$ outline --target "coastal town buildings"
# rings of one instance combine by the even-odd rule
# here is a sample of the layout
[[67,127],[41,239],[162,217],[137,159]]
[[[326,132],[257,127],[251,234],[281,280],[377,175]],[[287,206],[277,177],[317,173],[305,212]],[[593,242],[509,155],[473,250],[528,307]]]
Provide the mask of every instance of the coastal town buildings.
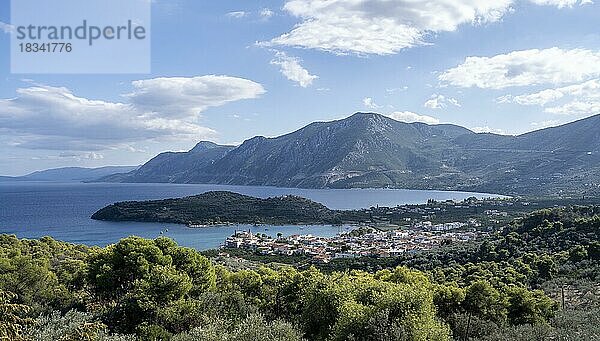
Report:
[[432,249],[445,243],[462,242],[477,238],[481,233],[472,228],[466,223],[454,222],[434,225],[429,222],[423,222],[416,228],[383,231],[364,227],[329,238],[314,236],[310,234],[272,237],[259,233],[255,234],[250,231],[237,231],[225,240],[224,247],[251,250],[264,255],[285,255],[289,256],[298,255],[306,256],[318,262],[327,262],[335,258],[373,257],[393,257],[405,253]]

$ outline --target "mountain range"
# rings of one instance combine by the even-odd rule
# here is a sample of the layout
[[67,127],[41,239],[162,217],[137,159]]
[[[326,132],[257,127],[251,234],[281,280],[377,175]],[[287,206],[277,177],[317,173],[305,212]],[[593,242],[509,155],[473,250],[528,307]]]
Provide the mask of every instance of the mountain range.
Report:
[[110,182],[149,182],[204,183],[313,188],[399,188],[478,191],[506,194],[537,194],[541,195],[598,193],[600,180],[600,114],[557,127],[548,128],[516,136],[474,132],[466,128],[449,124],[403,123],[376,113],[357,113],[347,118],[329,122],[315,122],[291,133],[274,138],[254,137],[237,146],[224,146],[209,142],[201,142],[188,152],[174,153],[161,153],[137,169],[125,174],[108,175],[100,180]]
[[121,173],[127,173],[133,171],[140,166],[106,166],[104,167],[93,168],[75,167],[65,167],[38,171],[22,176],[11,177],[9,176],[0,176],[0,181],[91,181],[96,180],[99,178]]

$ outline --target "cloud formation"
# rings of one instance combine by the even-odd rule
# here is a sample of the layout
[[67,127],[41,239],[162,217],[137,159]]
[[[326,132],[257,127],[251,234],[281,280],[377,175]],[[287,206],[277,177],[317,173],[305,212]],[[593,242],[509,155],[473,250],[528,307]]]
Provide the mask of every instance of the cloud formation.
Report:
[[416,113],[408,111],[398,111],[385,115],[391,118],[398,121],[409,123],[419,122],[429,124],[439,124],[440,122],[438,119],[430,116],[416,114]]
[[372,97],[365,97],[362,102],[365,107],[372,109],[376,109],[380,108],[380,106],[376,104]]
[[547,5],[554,6],[560,8],[568,7],[572,7],[576,5],[580,5],[593,4],[593,0],[530,0],[531,2],[536,4],[539,5]]
[[[369,0],[289,0],[283,7],[284,11],[301,20],[292,30],[263,44],[270,45],[282,45],[323,50],[337,54],[372,54],[383,55],[394,54],[403,49],[428,43],[426,38],[435,33],[456,31],[460,25],[479,25],[499,21],[504,15],[512,10],[511,6],[516,0],[442,0],[420,1],[399,0],[393,1]],[[577,3],[584,4],[588,1],[566,0],[531,0],[535,4],[562,7],[572,6]]]
[[234,11],[226,13],[226,16],[230,18],[237,19],[247,18],[252,17],[257,17],[264,21],[268,20],[275,15],[274,11],[268,8],[263,8],[259,11],[253,11],[249,12],[245,11]]
[[5,33],[9,33],[13,32],[15,28],[14,29],[13,25],[0,21],[0,30],[1,30]]
[[271,65],[277,65],[280,67],[280,71],[287,79],[292,81],[305,88],[311,85],[313,81],[319,78],[318,76],[312,75],[300,64],[300,60],[297,58],[289,56],[283,52],[279,51],[276,54],[275,59],[271,60]]
[[430,98],[430,99],[425,102],[423,106],[426,108],[433,109],[442,109],[447,107],[450,105],[457,106],[455,107],[459,107],[461,106],[459,102],[455,98],[447,97],[443,95],[439,94],[433,94]]
[[267,8],[263,8],[260,12],[259,14],[263,19],[267,19],[271,18],[275,14],[271,9]]
[[[451,85],[461,87],[474,87],[488,89],[503,89],[513,87],[521,87],[547,85],[551,87],[535,92],[518,95],[508,94],[496,98],[496,103],[514,103],[527,106],[541,106],[546,113],[569,115],[589,115],[600,114],[600,52],[587,49],[567,49],[553,48],[516,51],[491,57],[467,57],[463,63],[442,73],[438,77],[442,85]],[[571,1],[563,3],[563,7],[583,3]],[[560,7],[558,1],[553,3]]]
[[556,47],[545,49],[535,49],[516,51],[491,57],[467,57],[463,63],[440,74],[438,78],[443,84],[461,87],[473,87],[493,89],[500,89],[509,87],[526,86],[545,84],[562,84],[583,81],[592,77],[600,76],[600,53],[586,49],[576,49],[566,50]]
[[73,159],[78,161],[85,160],[99,160],[104,159],[104,155],[99,153],[91,152],[81,153],[63,152],[58,155],[59,158],[66,158]]
[[18,89],[16,98],[0,100],[0,129],[17,134],[23,141],[17,144],[22,147],[36,149],[97,150],[123,142],[164,137],[201,136],[211,135],[215,131],[184,120],[163,118],[158,115],[144,112],[130,104],[93,100],[75,96],[69,89],[61,87],[38,86]]
[[207,75],[194,77],[165,77],[133,81],[134,92],[124,95],[135,107],[144,111],[157,112],[164,116],[173,117],[186,117],[193,116],[211,107],[220,106],[229,102],[255,98],[265,93],[265,89],[260,84],[246,79],[227,76]]
[[68,88],[41,85],[17,89],[17,96],[9,99],[0,99],[0,131],[6,136],[12,136],[14,145],[25,148],[34,149],[90,151],[97,151],[137,141],[150,140],[191,139],[196,140],[213,136],[215,131],[198,124],[199,113],[208,107],[221,105],[231,101],[259,96],[265,91],[259,84],[239,78],[219,76],[184,78],[159,78],[133,82],[134,92],[125,96],[129,101],[124,103],[90,99],[77,96]]
[[247,12],[243,11],[233,11],[228,13],[225,15],[231,18],[235,18],[238,19],[247,16]]
[[545,120],[547,121],[536,122],[532,122],[531,125],[533,127],[536,129],[542,129],[557,126],[561,124],[561,121],[559,120]]
[[543,107],[545,112],[554,114],[573,115],[589,115],[600,114],[600,79],[593,79],[588,81],[567,86],[542,90],[537,92],[515,96],[511,95],[500,96],[496,101],[500,103],[516,103],[521,105],[538,106]]
[[493,128],[492,128],[488,126],[482,126],[480,127],[474,127],[469,129],[472,131],[478,133],[489,133],[503,135],[507,135],[505,131],[501,129]]

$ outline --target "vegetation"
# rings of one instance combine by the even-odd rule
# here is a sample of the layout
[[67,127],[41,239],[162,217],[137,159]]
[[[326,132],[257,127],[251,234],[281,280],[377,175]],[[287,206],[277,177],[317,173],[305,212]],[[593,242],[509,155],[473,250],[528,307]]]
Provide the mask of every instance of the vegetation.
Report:
[[[311,267],[301,270],[287,265],[254,263],[250,266],[229,266],[217,259],[213,261],[192,249],[181,247],[167,237],[149,240],[131,236],[105,248],[81,246],[57,241],[47,237],[36,240],[20,240],[13,236],[0,234],[0,337],[13,340],[293,340],[423,340],[474,339],[489,340],[596,339],[599,335],[597,289],[600,282],[599,260],[600,207],[571,207],[536,212],[514,222],[500,234],[482,243],[465,247],[450,247],[444,251],[420,253],[378,263],[367,260],[349,260],[321,269]],[[345,266],[356,268],[340,270]]]
[[[198,195],[181,198],[160,200],[120,202],[104,207],[92,215],[92,219],[115,221],[132,221],[174,223],[200,225],[227,224],[231,223],[242,224],[364,224],[375,225],[379,228],[393,228],[424,220],[434,223],[475,220],[479,221],[484,229],[491,229],[509,223],[513,218],[543,208],[553,207],[558,204],[567,205],[598,204],[599,200],[594,198],[582,199],[559,199],[539,198],[527,200],[518,198],[501,198],[479,199],[472,197],[458,203],[450,200],[442,202],[431,200],[426,204],[410,204],[393,207],[373,207],[355,210],[332,210],[321,204],[307,199],[295,196],[284,196],[263,199],[226,191],[212,191]],[[504,215],[486,215],[485,211],[501,211]]]
[[92,219],[118,221],[129,221],[162,222],[205,225],[234,223],[249,224],[257,223],[272,224],[330,224],[340,222],[336,218],[336,212],[329,209],[321,204],[297,196],[286,196],[263,199],[225,191],[215,191],[182,198],[137,202],[133,201],[116,203],[103,208],[92,215]]

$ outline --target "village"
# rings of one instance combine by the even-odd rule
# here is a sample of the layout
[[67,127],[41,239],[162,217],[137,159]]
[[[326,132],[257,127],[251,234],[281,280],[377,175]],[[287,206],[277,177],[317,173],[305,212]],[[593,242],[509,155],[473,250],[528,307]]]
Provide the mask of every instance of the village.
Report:
[[280,235],[273,237],[261,233],[254,234],[250,231],[237,231],[231,236],[227,238],[223,246],[227,248],[237,248],[253,251],[262,255],[270,255],[305,256],[316,262],[326,263],[336,258],[379,257],[391,257],[398,256],[404,253],[428,250],[446,244],[469,241],[486,234],[474,228],[479,226],[477,222],[473,220],[467,223],[453,222],[438,224],[433,224],[428,221],[422,222],[409,228],[394,229],[385,231],[370,227],[361,227],[329,238],[310,235],[293,235],[286,237]]

